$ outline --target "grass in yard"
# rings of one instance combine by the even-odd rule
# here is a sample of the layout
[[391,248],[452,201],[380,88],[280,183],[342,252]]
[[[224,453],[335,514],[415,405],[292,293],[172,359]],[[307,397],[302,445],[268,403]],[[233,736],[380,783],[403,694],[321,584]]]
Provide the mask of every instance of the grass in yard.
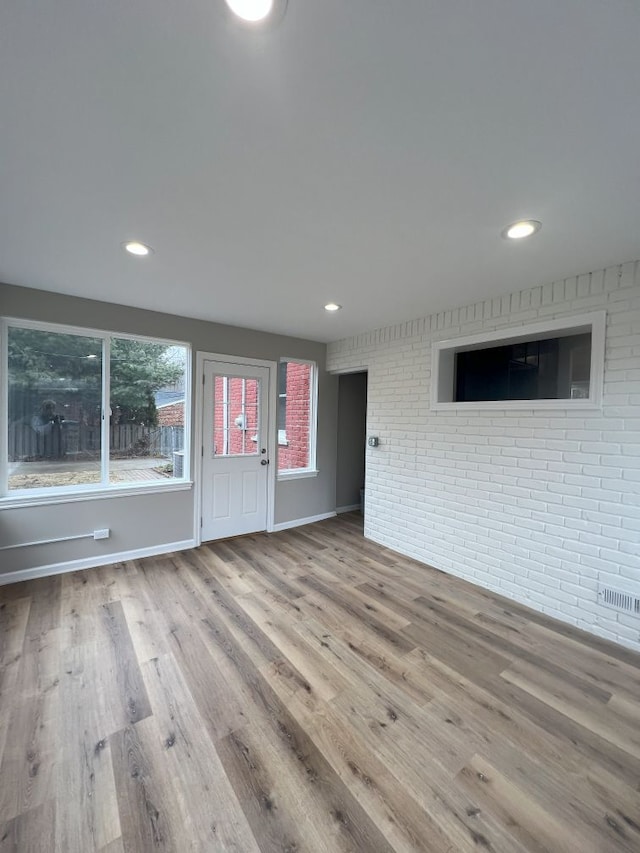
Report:
[[[99,469],[94,471],[72,471],[17,473],[9,477],[9,490],[31,489],[96,484],[100,483],[101,475]],[[156,479],[170,478],[173,473],[173,465],[153,467],[139,470],[131,469],[119,470],[115,469],[110,471],[110,483],[120,483],[146,481]]]
[[96,471],[74,471],[43,473],[21,473],[9,476],[9,489],[23,489],[57,487],[100,483],[100,470]]

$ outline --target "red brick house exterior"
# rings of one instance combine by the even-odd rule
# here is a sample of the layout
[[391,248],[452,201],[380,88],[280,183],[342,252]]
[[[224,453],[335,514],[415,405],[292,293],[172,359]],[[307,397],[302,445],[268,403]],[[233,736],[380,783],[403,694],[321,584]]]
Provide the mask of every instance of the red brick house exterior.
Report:
[[[257,394],[258,384],[256,380],[233,377],[215,377],[215,405],[214,438],[216,453],[234,455],[261,451],[257,446]],[[284,431],[280,422],[278,432],[278,470],[284,470],[305,468],[309,466],[311,385],[312,377],[312,366],[305,363],[287,362]]]
[[171,404],[161,406],[157,408],[157,421],[159,426],[171,426],[184,427],[184,400]]
[[309,466],[310,428],[310,411],[312,366],[306,363],[288,362],[286,378],[286,408],[285,429],[286,443],[278,446],[278,470],[285,470],[305,468]]
[[[234,377],[224,378],[217,376],[215,380],[215,414],[214,431],[215,453],[220,454],[238,455],[257,452],[257,380]],[[226,379],[226,407],[225,404],[225,380]],[[225,420],[228,427],[225,435]]]
[[[215,377],[215,407],[214,440],[216,453],[234,455],[259,451],[257,447],[257,380],[234,377]],[[286,370],[286,395],[284,400],[278,395],[279,405],[284,405],[284,430],[281,421],[278,425],[278,470],[288,470],[308,467],[309,463],[312,366],[306,363],[288,362]],[[158,426],[184,427],[184,399],[157,407]]]

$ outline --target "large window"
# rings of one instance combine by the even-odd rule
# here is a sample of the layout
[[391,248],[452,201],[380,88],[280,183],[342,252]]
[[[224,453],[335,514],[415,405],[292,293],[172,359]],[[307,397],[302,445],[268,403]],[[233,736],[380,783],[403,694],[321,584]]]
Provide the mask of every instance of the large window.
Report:
[[65,493],[71,490],[86,491],[98,488],[166,483],[186,479],[185,443],[188,432],[189,348],[183,344],[7,321],[3,335],[7,349],[5,451],[3,462],[2,489],[4,496]]
[[283,359],[279,363],[277,424],[278,434],[278,468],[279,476],[299,476],[315,472],[316,458],[315,440],[316,432],[316,403],[317,389],[316,368],[314,363],[305,361]]

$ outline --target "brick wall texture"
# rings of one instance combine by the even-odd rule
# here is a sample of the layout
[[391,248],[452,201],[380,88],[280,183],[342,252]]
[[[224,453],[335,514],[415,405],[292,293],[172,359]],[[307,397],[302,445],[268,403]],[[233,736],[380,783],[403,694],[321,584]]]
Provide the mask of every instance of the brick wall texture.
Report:
[[217,454],[241,455],[259,452],[257,445],[258,433],[258,380],[248,378],[215,376],[214,434],[215,450]]
[[278,470],[288,470],[306,468],[309,464],[310,392],[312,367],[308,364],[288,361],[287,366],[286,399],[286,444],[278,446]]
[[[640,597],[640,262],[632,262],[536,287],[374,331],[328,345],[329,371],[368,370],[368,434],[380,436],[379,448],[367,448],[365,534],[373,540],[584,629],[640,650],[640,617],[614,611],[600,604],[597,592],[600,581]],[[600,410],[527,409],[434,411],[429,403],[432,342],[606,309],[606,340],[603,403]]]
[[159,426],[184,426],[184,401],[183,401],[159,407],[157,410],[157,421]]
[[[257,452],[258,384],[256,380],[233,377],[226,378],[218,376],[215,380],[214,438],[216,453],[234,455]],[[286,444],[278,447],[278,470],[306,468],[309,463],[309,445],[311,364],[288,362],[286,392]]]

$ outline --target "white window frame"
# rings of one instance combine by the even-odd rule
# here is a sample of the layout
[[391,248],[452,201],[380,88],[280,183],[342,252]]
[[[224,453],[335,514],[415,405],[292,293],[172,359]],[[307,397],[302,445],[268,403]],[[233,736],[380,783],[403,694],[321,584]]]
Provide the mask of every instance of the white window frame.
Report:
[[[21,318],[3,317],[0,321],[0,509],[7,509],[18,506],[73,502],[80,500],[191,489],[193,484],[190,478],[192,355],[191,345],[187,342],[134,334],[61,324],[26,320]],[[101,424],[101,483],[92,484],[13,490],[8,490],[8,328],[19,328],[98,339],[102,340],[102,401]],[[185,403],[184,462],[183,477],[174,480],[116,484],[108,484],[109,440],[109,419],[107,415],[110,385],[110,361],[107,357],[112,339],[123,339],[184,347],[187,351],[185,371]]]
[[[298,468],[277,470],[277,480],[291,480],[317,476],[318,472],[316,465],[317,453],[317,411],[318,389],[318,367],[315,361],[301,358],[284,356],[279,359],[279,364],[285,362],[308,365],[311,367],[310,384],[309,429],[309,454],[308,465],[304,468]],[[278,453],[280,446],[287,446],[286,431],[282,431],[285,435],[285,443],[281,445],[278,435]],[[276,407],[279,399],[279,380],[276,389]]]
[[[606,319],[606,311],[560,318],[518,327],[510,327],[467,337],[454,338],[435,342],[432,347],[431,392],[431,409],[438,411],[515,410],[546,410],[599,409],[602,404]],[[547,336],[569,335],[589,332],[591,336],[590,385],[588,398],[574,399],[563,398],[555,399],[500,400],[478,401],[452,401],[454,394],[455,354],[462,351],[487,348],[533,340],[542,340]]]
[[[278,427],[280,408],[280,400],[284,395],[285,401],[285,415],[286,413],[286,392],[283,396],[280,392],[280,367],[283,363],[287,363],[285,359],[280,359],[278,363],[278,372],[276,392],[276,419]],[[284,429],[277,429],[277,442],[278,446],[288,446],[286,431],[286,424]]]

